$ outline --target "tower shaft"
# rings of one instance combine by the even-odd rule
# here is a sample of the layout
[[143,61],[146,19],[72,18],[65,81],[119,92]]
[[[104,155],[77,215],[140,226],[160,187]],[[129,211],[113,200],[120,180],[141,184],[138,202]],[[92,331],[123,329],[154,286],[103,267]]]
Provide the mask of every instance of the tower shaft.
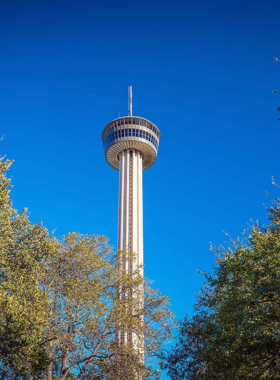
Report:
[[136,255],[136,261],[137,265],[143,265],[143,202],[142,183],[143,161],[142,153],[137,150],[128,149],[122,151],[119,155],[120,164],[119,177],[119,206],[118,229],[118,249],[121,250],[126,248],[129,252],[134,252]]
[[[136,257],[135,263],[133,260],[129,261],[125,260],[122,264],[126,267],[124,269],[127,273],[132,274],[135,268],[132,267],[135,265],[143,265],[143,206],[142,183],[143,161],[143,154],[137,150],[127,149],[119,153],[120,166],[119,175],[119,209],[118,232],[118,249],[121,250],[125,249],[129,252],[133,252]],[[131,331],[121,331],[119,337],[120,343],[133,343],[134,347],[138,350],[142,357],[144,348],[143,334],[137,334]],[[138,299],[140,308],[143,303],[143,296]],[[130,297],[129,294],[123,293],[121,297]],[[141,268],[141,273],[143,276],[143,269]],[[129,311],[133,314],[133,309]]]

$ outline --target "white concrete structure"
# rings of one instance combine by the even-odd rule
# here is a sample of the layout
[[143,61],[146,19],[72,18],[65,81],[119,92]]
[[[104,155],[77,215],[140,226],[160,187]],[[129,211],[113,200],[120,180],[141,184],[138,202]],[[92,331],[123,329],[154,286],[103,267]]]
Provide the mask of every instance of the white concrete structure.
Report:
[[135,252],[137,255],[137,265],[143,265],[143,207],[142,184],[143,160],[143,156],[141,152],[137,150],[126,149],[119,153],[120,168],[119,179],[119,207],[118,230],[118,249],[121,250],[127,248],[129,252]]
[[[152,122],[144,118],[135,116],[119,117],[111,122],[103,129],[102,138],[107,162],[114,168],[119,170],[119,207],[118,230],[118,250],[126,249],[136,254],[137,264],[142,266],[143,262],[143,205],[142,182],[142,171],[153,165],[157,156],[157,152],[160,140],[160,131]],[[136,337],[132,334],[127,332],[120,333],[120,343],[126,343],[133,342],[142,353],[144,345],[139,342],[140,337]],[[129,264],[126,269],[130,274],[133,269]]]

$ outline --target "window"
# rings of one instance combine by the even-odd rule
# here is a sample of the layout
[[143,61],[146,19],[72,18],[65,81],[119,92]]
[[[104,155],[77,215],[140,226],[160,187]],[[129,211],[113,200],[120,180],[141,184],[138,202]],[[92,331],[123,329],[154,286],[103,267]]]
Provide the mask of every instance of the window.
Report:
[[129,129],[129,136],[131,136],[131,129]]
[[132,135],[135,136],[135,129],[132,130]]

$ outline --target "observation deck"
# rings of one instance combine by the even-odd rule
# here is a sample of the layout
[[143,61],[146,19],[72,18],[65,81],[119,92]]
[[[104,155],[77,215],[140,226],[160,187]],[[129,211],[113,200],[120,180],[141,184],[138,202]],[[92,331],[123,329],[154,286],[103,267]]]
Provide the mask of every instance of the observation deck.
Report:
[[106,158],[108,164],[119,171],[119,161],[118,156],[121,151],[128,149],[132,149],[140,151],[143,156],[143,170],[145,170],[152,166],[156,160],[161,135],[157,126],[150,121],[142,117],[134,116],[127,116],[123,117],[120,117],[113,120],[103,129],[102,136],[102,140]]

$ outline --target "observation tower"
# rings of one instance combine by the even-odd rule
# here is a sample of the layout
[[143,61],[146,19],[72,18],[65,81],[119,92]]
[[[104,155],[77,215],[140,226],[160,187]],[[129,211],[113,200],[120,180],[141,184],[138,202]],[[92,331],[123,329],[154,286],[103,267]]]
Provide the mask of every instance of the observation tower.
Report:
[[[134,252],[136,255],[137,265],[143,265],[143,201],[142,178],[142,172],[152,166],[156,160],[161,135],[157,126],[152,122],[142,117],[132,115],[132,88],[130,85],[129,90],[129,116],[119,117],[113,120],[103,129],[102,138],[106,159],[109,165],[115,169],[119,170],[119,197],[118,220],[118,250],[127,249],[128,252]],[[120,337],[121,343],[129,343],[136,340],[131,333],[122,333]],[[128,266],[126,270],[132,272],[131,266]]]

